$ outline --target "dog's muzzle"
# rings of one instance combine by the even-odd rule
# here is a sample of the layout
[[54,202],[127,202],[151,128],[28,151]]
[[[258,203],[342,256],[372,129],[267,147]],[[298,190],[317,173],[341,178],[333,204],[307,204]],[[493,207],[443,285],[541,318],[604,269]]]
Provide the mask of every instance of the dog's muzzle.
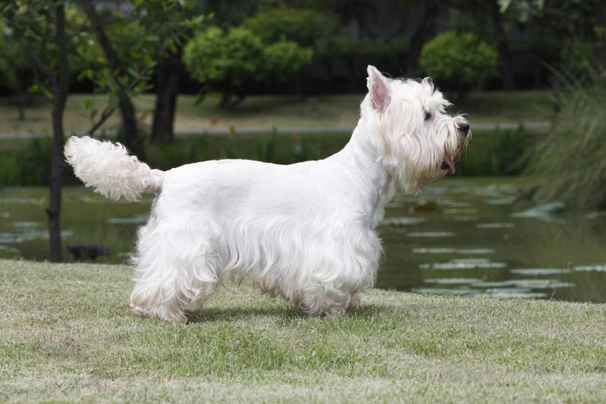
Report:
[[457,126],[457,128],[460,134],[464,137],[466,137],[469,132],[470,128],[469,124],[462,122],[464,123],[459,123]]
[[[467,136],[470,130],[470,126],[467,122],[458,123],[456,127],[458,132],[463,139],[456,154],[460,153],[462,148],[464,148],[468,140]],[[446,153],[440,168],[443,170],[447,170],[454,175],[456,171],[454,160],[455,156],[451,156]]]

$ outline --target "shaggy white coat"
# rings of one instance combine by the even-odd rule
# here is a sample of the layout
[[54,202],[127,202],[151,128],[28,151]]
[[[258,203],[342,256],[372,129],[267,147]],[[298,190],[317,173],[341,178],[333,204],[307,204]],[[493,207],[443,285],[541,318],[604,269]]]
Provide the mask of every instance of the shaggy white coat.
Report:
[[281,296],[312,315],[336,315],[360,306],[361,293],[374,283],[382,250],[376,228],[383,218],[385,206],[399,187],[406,192],[417,192],[449,171],[454,172],[454,161],[466,144],[468,126],[463,118],[444,114],[449,104],[427,79],[420,81],[389,79],[369,65],[367,83],[369,92],[361,104],[361,117],[349,143],[340,152],[323,160],[287,165],[278,165],[246,160],[219,160],[189,164],[166,171],[154,170],[130,155],[122,145],[98,141],[88,137],[71,137],[65,147],[66,159],[83,182],[108,198],[137,201],[143,192],[151,192],[157,195],[147,224],[139,229],[136,256],[136,284],[131,296],[131,309],[139,315],[180,322],[187,321],[186,312],[197,309],[224,278],[249,279],[262,291]]

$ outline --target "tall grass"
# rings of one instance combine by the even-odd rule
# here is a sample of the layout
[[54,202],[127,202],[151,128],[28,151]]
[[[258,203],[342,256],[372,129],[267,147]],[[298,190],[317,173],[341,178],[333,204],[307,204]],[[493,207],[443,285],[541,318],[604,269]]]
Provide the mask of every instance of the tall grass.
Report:
[[564,201],[571,209],[588,210],[606,210],[606,70],[602,68],[576,75],[572,74],[559,74],[556,92],[560,110],[554,119],[552,130],[539,139],[533,149],[530,163],[526,172],[537,177],[541,185],[541,193],[546,199]]

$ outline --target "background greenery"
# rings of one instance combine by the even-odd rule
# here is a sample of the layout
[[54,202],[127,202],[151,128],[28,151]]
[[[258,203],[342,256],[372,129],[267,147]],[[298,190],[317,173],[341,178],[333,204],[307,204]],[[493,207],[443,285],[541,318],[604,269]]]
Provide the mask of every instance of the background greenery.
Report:
[[[168,145],[158,144],[149,146],[147,153],[148,163],[153,167],[165,170],[184,164],[213,159],[249,159],[281,164],[289,164],[309,160],[321,159],[337,152],[349,141],[351,133],[281,134],[277,132],[267,134],[182,136],[178,141]],[[525,167],[527,159],[522,158],[527,151],[529,132],[521,127],[511,130],[480,130],[474,132],[472,144],[457,165],[457,175],[475,176],[514,175],[521,173]],[[47,171],[51,157],[51,140],[48,136],[44,138],[0,140],[0,184],[7,186],[45,185]],[[80,183],[73,175],[72,170],[65,170],[65,184],[76,184]],[[101,136],[106,140],[114,137]]]

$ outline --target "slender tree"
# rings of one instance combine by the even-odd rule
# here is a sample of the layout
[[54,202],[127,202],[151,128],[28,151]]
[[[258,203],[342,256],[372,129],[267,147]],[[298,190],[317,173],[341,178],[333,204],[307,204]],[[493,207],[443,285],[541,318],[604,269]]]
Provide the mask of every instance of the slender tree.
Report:
[[[139,136],[135,108],[129,94],[129,88],[125,85],[124,81],[118,80],[114,81],[117,92],[117,104],[121,113],[121,123],[125,138],[125,146],[134,154],[138,156],[140,160],[145,160],[145,150],[143,142]],[[116,51],[112,45],[106,32],[104,23],[98,14],[93,0],[82,0],[81,5],[90,21],[92,29],[104,54],[110,69],[118,76],[123,76],[127,74],[126,69],[126,65],[122,63]]]
[[417,28],[413,33],[410,42],[407,55],[407,73],[408,77],[417,77],[419,70],[419,60],[423,46],[435,33],[435,28],[439,11],[438,0],[419,0],[415,7],[418,14],[417,22],[419,21]]
[[181,59],[181,47],[178,52],[169,54],[157,65],[156,72],[156,81],[155,92],[156,96],[152,126],[150,137],[151,143],[170,143],[174,141],[174,124],[177,102],[178,93],[180,88],[180,79],[183,69]]
[[[52,131],[53,135],[51,169],[48,177],[50,194],[49,205],[46,211],[49,229],[50,257],[51,262],[61,262],[63,258],[60,226],[61,212],[61,194],[64,163],[63,158],[64,131],[63,126],[63,115],[69,92],[69,82],[70,76],[68,50],[68,42],[66,32],[65,1],[46,1],[30,1],[26,4],[14,2],[7,3],[3,9],[7,16],[7,21],[15,33],[25,46],[27,56],[36,74],[39,86],[45,88],[44,92],[52,103]],[[55,63],[49,63],[40,55],[36,45],[45,42],[50,35],[53,39],[56,46],[54,58]]]

